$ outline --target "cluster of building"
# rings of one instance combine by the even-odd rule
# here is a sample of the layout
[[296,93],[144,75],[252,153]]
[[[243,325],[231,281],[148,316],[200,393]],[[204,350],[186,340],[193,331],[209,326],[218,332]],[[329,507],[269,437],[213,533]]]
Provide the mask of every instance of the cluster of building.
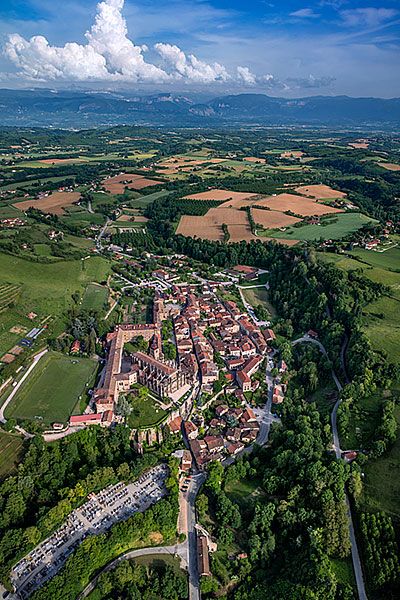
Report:
[[[246,446],[255,442],[259,432],[260,426],[253,410],[248,407],[231,407],[222,403],[215,408],[215,414],[206,427],[206,434],[203,438],[199,438],[199,426],[192,421],[183,421],[179,416],[168,424],[171,434],[176,435],[181,431],[182,425],[188,439],[192,455],[198,468],[203,468],[210,462],[216,460],[222,460],[227,457],[234,456],[241,452]],[[182,458],[181,468],[182,472],[189,472],[191,465],[191,458],[187,452]]]
[[20,227],[26,225],[26,221],[17,217],[18,218],[7,218],[0,220],[0,226],[3,228],[15,228]]
[[[227,391],[236,395],[241,401],[245,401],[245,393],[256,391],[260,383],[255,375],[262,365],[265,357],[271,350],[269,344],[275,337],[271,329],[262,329],[252,321],[245,309],[241,310],[236,302],[223,299],[220,283],[180,284],[169,283],[168,288],[156,289],[153,304],[153,324],[120,324],[107,337],[107,362],[99,385],[93,394],[94,414],[73,416],[70,425],[87,425],[93,423],[107,426],[116,420],[115,414],[120,394],[130,393],[136,383],[145,386],[166,404],[174,403],[178,405],[199,382],[204,392],[213,393],[214,382],[220,381],[227,384]],[[176,360],[165,360],[163,348],[162,329],[166,318],[171,320],[173,328],[169,343],[174,342],[176,349]],[[126,344],[134,342],[136,338],[143,338],[148,344],[147,352],[140,350],[133,352],[126,348]],[[167,279],[168,269],[161,269],[157,276]],[[186,405],[179,416],[186,416]]]
[[165,483],[169,472],[167,465],[161,464],[147,472],[133,483],[127,485],[122,482],[109,486],[96,494],[90,494],[87,501],[80,508],[73,511],[69,516],[67,521],[56,531],[16,564],[11,571],[10,577],[14,590],[22,600],[27,598],[60,570],[71,554],[87,536],[101,533],[106,531],[115,523],[126,519],[136,512],[142,512],[167,494]]

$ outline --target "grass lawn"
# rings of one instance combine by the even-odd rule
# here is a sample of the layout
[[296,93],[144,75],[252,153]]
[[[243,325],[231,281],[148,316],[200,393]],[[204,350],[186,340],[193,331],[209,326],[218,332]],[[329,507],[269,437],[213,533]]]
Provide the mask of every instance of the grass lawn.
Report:
[[346,559],[332,558],[330,560],[332,568],[338,580],[342,584],[347,584],[355,588],[355,579],[351,560],[350,558]]
[[124,201],[123,204],[130,208],[144,208],[157,199],[162,198],[166,196],[171,193],[170,191],[162,190],[146,195],[140,196],[139,198],[135,198],[131,200]]
[[392,362],[400,362],[400,322],[399,318],[400,312],[400,299],[384,296],[374,302],[369,304],[363,311],[364,319],[364,328],[367,335],[371,342],[372,346],[375,350],[387,353],[388,359]]
[[340,239],[359,229],[365,225],[372,222],[376,223],[377,221],[367,216],[360,213],[338,213],[325,221],[326,225],[305,225],[301,227],[288,227],[285,232],[278,231],[266,232],[266,236],[284,239],[294,239],[302,241],[313,241],[321,239]]
[[23,441],[22,437],[17,435],[0,431],[0,478],[3,478],[13,471],[17,465],[22,455],[23,445]]
[[162,409],[154,399],[150,396],[144,399],[135,397],[129,394],[128,398],[133,410],[128,419],[129,426],[136,429],[148,427],[157,423],[165,418],[168,413]]
[[230,499],[235,502],[241,505],[246,504],[249,500],[249,499],[257,497],[265,494],[259,489],[260,481],[258,480],[253,480],[245,479],[243,480],[230,482],[226,485],[225,490]]
[[398,424],[398,430],[396,442],[392,448],[384,456],[375,460],[371,460],[362,468],[365,474],[364,479],[364,486],[361,500],[362,504],[362,509],[368,511],[384,511],[399,520],[400,516],[400,505],[399,501],[400,495],[400,407],[396,406],[395,412]]
[[242,292],[245,299],[250,305],[254,307],[261,304],[265,307],[269,314],[272,319],[276,316],[276,312],[274,308],[269,301],[269,294],[268,290],[264,287],[259,288],[251,288],[243,289]]
[[[0,312],[0,357],[14,346],[17,342],[23,338],[23,332],[27,332],[35,325],[24,315],[19,313],[16,309],[12,308],[13,309],[6,309]],[[10,331],[15,327],[21,327],[20,333],[17,331]]]
[[375,434],[376,425],[379,421],[381,408],[383,399],[381,393],[377,393],[365,398],[358,403],[353,405],[349,427],[345,433],[339,431],[342,449],[361,449],[368,447]]
[[40,361],[26,381],[22,386],[6,410],[6,417],[32,420],[38,418],[46,424],[54,422],[66,422],[77,404],[80,396],[86,393],[86,384],[92,381],[97,368],[97,363],[91,359],[87,358],[70,357],[56,352],[48,352]]
[[359,248],[354,249],[350,254],[355,257],[372,266],[389,270],[400,271],[400,247],[396,246],[382,252],[374,251],[370,251],[365,249]]
[[108,295],[108,289],[105,287],[94,283],[90,283],[87,287],[83,296],[81,307],[87,310],[92,310],[101,311],[105,309],[107,305]]
[[37,256],[50,256],[51,254],[51,249],[49,245],[47,244],[41,243],[37,243],[39,244],[34,244],[34,251]]

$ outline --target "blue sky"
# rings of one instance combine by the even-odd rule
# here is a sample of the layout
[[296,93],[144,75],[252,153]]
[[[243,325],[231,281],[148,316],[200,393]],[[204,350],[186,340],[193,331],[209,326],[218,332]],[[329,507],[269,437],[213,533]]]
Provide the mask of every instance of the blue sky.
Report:
[[136,90],[159,89],[207,91],[211,94],[223,92],[259,92],[290,97],[313,94],[392,97],[400,95],[400,0],[324,0],[305,2],[297,0],[188,0],[104,0],[99,7],[95,0],[0,0],[0,42],[3,49],[0,58],[0,85],[4,87],[77,85],[108,89],[127,88]]

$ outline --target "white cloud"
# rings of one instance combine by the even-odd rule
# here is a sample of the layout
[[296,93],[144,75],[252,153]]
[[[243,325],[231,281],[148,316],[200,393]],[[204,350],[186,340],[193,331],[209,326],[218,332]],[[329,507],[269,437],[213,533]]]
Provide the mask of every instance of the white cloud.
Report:
[[291,18],[292,17],[301,18],[316,18],[320,15],[316,14],[312,8],[303,8],[305,9],[300,9],[296,11],[290,13]]
[[252,73],[248,67],[244,67],[238,66],[237,69],[237,75],[238,79],[244,83],[249,85],[253,85],[257,83],[257,79],[255,75]]
[[209,64],[202,61],[193,55],[186,56],[184,52],[176,45],[159,43],[154,46],[156,50],[168,66],[173,68],[177,78],[184,78],[191,82],[204,83],[211,83],[217,81],[227,81],[230,77],[224,66],[218,63]]
[[374,27],[378,26],[388,21],[398,15],[397,9],[385,8],[365,7],[367,8],[360,8],[344,10],[340,12],[344,25],[351,27],[357,27],[361,26]]
[[170,77],[161,69],[145,61],[143,55],[145,48],[135,45],[127,36],[126,22],[121,13],[125,0],[106,0],[98,4],[95,22],[90,30],[85,34],[88,44],[67,43],[62,47],[51,46],[44,36],[34,36],[29,41],[17,34],[10,35],[5,48],[6,56],[21,70],[21,74],[31,79],[48,80],[62,79],[82,81],[93,80],[109,80],[150,81],[159,82],[166,81]]
[[19,69],[20,75],[31,80],[49,81],[59,79],[73,81],[149,82],[154,83],[170,82],[184,80],[197,83],[209,83],[229,80],[231,77],[224,66],[216,62],[208,63],[199,59],[193,54],[187,55],[176,45],[157,43],[155,49],[165,63],[165,69],[146,61],[144,57],[147,47],[135,45],[129,38],[126,21],[122,14],[124,0],[104,0],[98,4],[95,21],[91,28],[85,35],[87,43],[83,45],[72,42],[61,47],[51,46],[44,36],[34,36],[28,40],[18,34],[10,35],[5,46],[5,54]]

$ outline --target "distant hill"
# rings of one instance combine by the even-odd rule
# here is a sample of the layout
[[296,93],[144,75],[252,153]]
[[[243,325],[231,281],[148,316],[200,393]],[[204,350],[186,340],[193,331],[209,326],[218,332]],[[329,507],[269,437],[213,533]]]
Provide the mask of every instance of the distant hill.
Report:
[[318,96],[295,99],[276,98],[260,94],[244,94],[223,96],[202,104],[196,103],[188,97],[171,94],[159,94],[144,96],[137,96],[121,93],[38,90],[14,90],[0,89],[0,125],[53,126],[81,127],[99,125],[126,124],[188,126],[221,126],[229,124],[287,125],[291,124],[302,125],[361,126],[396,127],[400,125],[400,99],[352,98],[345,96],[328,97]]

